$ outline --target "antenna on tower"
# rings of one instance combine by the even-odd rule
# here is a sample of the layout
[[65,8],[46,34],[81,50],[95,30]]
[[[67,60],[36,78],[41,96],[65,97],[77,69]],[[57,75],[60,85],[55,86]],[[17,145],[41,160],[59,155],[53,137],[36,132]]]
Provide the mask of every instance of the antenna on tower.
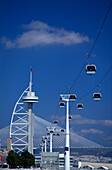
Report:
[[30,93],[32,90],[32,71],[34,74],[34,72],[31,66],[30,72],[30,76],[29,89]]

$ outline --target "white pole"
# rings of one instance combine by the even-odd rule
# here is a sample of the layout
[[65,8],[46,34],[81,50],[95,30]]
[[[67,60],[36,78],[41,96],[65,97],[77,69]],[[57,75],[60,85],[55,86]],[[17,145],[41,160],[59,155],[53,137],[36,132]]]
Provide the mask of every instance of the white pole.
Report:
[[28,132],[28,153],[29,151],[32,155],[33,153],[33,117],[32,108],[31,104],[32,106],[31,102],[29,105],[30,105],[30,108],[28,112],[29,116],[29,124],[28,129],[29,127]]
[[52,135],[54,134],[50,133],[50,152],[52,152]]
[[70,154],[69,150],[70,152],[69,143],[69,98],[67,101],[67,105],[66,118],[66,137],[65,150],[65,170],[70,170]]
[[46,138],[45,140],[45,153],[46,151]]
[[43,144],[41,147],[41,151],[43,154]]
[[[29,124],[28,129],[29,127],[28,131],[28,135],[29,133],[28,138],[28,150],[32,155],[33,153],[33,140],[34,130],[33,129],[34,125],[33,121],[34,123],[33,118],[32,107],[32,103],[29,103],[28,106],[29,110],[28,115],[29,113]],[[32,91],[32,70],[30,70],[30,79],[29,86],[30,86],[29,89],[30,94]]]

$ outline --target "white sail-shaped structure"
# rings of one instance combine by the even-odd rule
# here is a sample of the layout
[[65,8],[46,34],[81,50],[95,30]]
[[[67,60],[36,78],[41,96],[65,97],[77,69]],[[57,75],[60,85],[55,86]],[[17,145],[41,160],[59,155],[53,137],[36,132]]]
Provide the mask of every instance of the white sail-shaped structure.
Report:
[[19,153],[23,152],[24,150],[28,150],[29,152],[33,154],[33,150],[34,146],[33,147],[34,141],[33,143],[34,135],[34,114],[32,113],[32,109],[33,103],[37,103],[38,102],[38,98],[39,97],[35,96],[35,92],[32,92],[32,70],[31,68],[30,75],[30,79],[29,86],[22,94],[16,103],[14,108],[11,120],[10,127],[10,133],[11,145],[11,149],[12,149]]

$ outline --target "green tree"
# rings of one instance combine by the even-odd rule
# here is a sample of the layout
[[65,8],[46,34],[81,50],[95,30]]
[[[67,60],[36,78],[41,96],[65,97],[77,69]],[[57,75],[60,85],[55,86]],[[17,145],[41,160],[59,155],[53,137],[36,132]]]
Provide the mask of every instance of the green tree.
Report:
[[8,153],[7,160],[8,165],[9,163],[9,168],[16,168],[19,164],[20,166],[20,158],[19,154],[15,152],[12,150]]
[[35,158],[32,154],[27,151],[23,151],[25,152],[22,152],[21,157],[21,165],[25,168],[30,168],[30,167],[35,165]]

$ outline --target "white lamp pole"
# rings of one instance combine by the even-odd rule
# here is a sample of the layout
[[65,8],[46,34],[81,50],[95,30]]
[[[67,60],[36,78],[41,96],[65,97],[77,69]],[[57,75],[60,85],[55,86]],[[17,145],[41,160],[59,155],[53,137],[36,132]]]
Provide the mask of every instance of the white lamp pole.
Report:
[[53,133],[50,133],[50,152],[52,152],[52,137]]
[[50,136],[50,152],[52,152],[52,140],[53,132],[54,132],[56,128],[54,127],[47,127],[48,132],[49,130]]
[[45,140],[45,153],[46,151],[46,138]]

